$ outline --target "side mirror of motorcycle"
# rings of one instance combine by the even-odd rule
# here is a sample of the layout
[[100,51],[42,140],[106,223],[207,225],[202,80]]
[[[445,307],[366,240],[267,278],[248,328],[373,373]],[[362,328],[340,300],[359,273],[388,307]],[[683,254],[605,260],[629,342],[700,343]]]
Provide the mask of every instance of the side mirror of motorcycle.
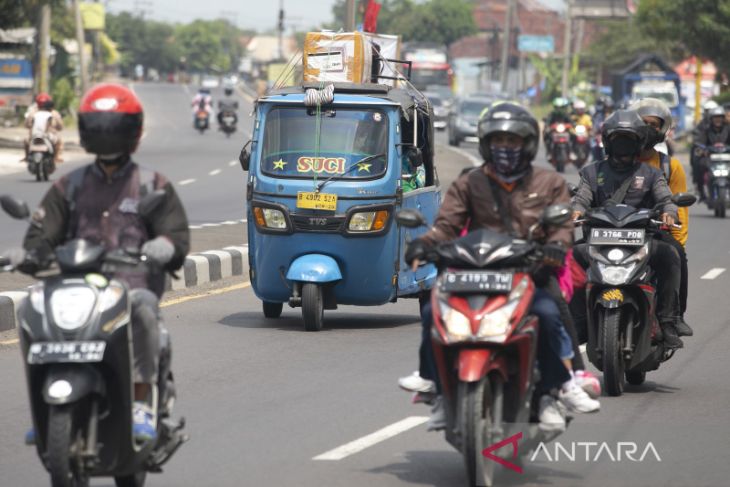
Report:
[[542,214],[541,221],[544,226],[553,226],[553,227],[562,225],[570,220],[572,216],[572,210],[569,204],[555,204],[547,207]]
[[151,221],[153,215],[154,215],[164,202],[166,196],[164,190],[160,189],[147,194],[139,201],[137,211],[141,218],[146,222]]
[[417,228],[421,226],[426,226],[427,222],[423,216],[418,210],[410,209],[402,209],[396,213],[396,221],[401,225],[408,228]]
[[697,201],[697,197],[695,195],[688,193],[677,193],[672,196],[672,201],[679,207],[688,207],[693,205]]
[[248,148],[252,141],[250,139],[243,147],[239,155],[239,162],[244,172],[249,170],[251,154]]
[[415,146],[408,149],[407,153],[407,157],[412,167],[419,167],[423,165],[423,157],[422,152],[419,148]]
[[572,183],[567,183],[568,187],[569,193],[571,197],[575,196],[578,192],[578,186]]
[[4,211],[14,219],[25,220],[30,217],[30,212],[27,203],[22,200],[9,195],[2,195],[0,198],[0,203]]

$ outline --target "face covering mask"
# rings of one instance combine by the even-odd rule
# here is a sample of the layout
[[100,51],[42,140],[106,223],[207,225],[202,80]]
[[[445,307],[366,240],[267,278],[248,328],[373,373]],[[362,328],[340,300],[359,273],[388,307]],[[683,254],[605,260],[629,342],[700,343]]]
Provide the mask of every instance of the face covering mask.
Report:
[[661,142],[661,136],[658,130],[653,127],[649,127],[648,133],[649,132],[647,140],[644,148],[647,149],[654,147],[657,144]]
[[97,160],[103,165],[109,166],[118,165],[122,165],[130,159],[126,153],[118,152],[120,153],[106,154],[101,154],[97,156]]
[[611,166],[618,171],[626,171],[632,168],[635,162],[635,158],[638,154],[640,149],[638,141],[632,137],[619,135],[611,140],[611,150],[612,154],[611,161]]
[[513,182],[521,178],[526,172],[526,168],[520,168],[521,162],[521,158],[522,148],[510,148],[490,146],[491,155],[493,165],[497,174],[502,181],[509,183]]

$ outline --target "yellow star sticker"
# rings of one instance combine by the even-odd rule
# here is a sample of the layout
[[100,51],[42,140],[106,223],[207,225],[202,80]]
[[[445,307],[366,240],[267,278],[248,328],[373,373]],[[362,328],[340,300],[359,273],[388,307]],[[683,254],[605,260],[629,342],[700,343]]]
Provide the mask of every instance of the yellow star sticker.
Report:
[[359,164],[358,165],[358,171],[364,171],[369,173],[370,171],[370,167],[373,165],[369,163],[361,163]]
[[285,170],[284,169],[286,168],[284,166],[288,163],[286,162],[281,159],[278,161],[274,161],[273,164],[273,169]]

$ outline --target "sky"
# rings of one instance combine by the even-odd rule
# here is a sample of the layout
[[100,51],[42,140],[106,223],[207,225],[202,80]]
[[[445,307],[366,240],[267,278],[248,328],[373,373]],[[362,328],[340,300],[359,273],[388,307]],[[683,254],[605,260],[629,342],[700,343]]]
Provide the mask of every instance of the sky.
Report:
[[[276,28],[279,3],[283,1],[287,30],[295,29],[301,31],[316,27],[332,20],[331,8],[336,0],[102,0],[107,4],[109,11],[116,12],[124,10],[133,11],[137,8],[145,10],[150,18],[172,22],[187,23],[197,18],[212,19],[223,17],[228,18],[240,27],[264,31]],[[564,0],[539,0],[548,5],[561,5]]]

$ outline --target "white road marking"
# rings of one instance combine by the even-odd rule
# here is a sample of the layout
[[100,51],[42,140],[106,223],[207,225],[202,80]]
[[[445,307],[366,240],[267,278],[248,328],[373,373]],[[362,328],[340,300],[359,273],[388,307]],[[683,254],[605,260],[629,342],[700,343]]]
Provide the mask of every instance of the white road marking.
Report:
[[221,170],[220,169],[216,169],[209,172],[209,174],[210,176],[214,176],[220,174],[221,172]]
[[190,224],[189,229],[199,229],[203,228],[202,226],[198,225],[191,225]]
[[727,269],[723,268],[714,268],[705,273],[702,277],[701,275],[701,279],[710,280],[712,280],[716,278],[723,273]]
[[247,223],[247,219],[242,219],[238,220],[231,220],[213,223],[204,223],[193,225],[189,225],[189,229],[198,229],[216,227],[221,226],[236,225],[242,223]]
[[374,445],[420,425],[428,421],[429,417],[419,416],[412,416],[381,429],[373,433],[348,443],[329,451],[314,457],[313,460],[322,460],[337,461],[362,451]]
[[238,165],[238,161],[234,160],[233,160],[228,163],[228,164],[230,167],[234,167],[237,163]]
[[183,180],[178,183],[181,187],[182,186],[188,185],[195,182],[197,180],[195,179],[185,179],[187,180]]

